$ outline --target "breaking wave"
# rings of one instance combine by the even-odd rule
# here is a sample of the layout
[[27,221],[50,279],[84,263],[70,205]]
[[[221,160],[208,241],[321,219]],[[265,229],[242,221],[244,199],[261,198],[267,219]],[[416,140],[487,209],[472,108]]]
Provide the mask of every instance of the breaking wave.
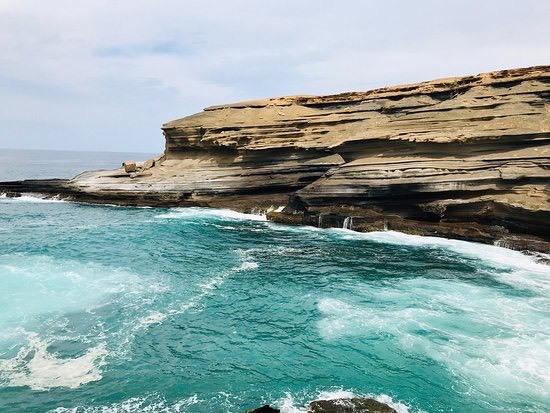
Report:
[[187,208],[176,208],[164,213],[155,215],[155,218],[162,219],[203,218],[220,218],[226,220],[241,220],[254,221],[266,221],[266,215],[259,215],[242,213],[227,209],[215,209],[195,207],[189,207]]
[[399,413],[425,413],[421,410],[416,410],[405,404],[399,401],[395,401],[391,396],[384,394],[377,395],[373,394],[362,394],[340,388],[336,389],[318,391],[315,395],[309,394],[305,397],[311,397],[305,402],[298,401],[304,399],[304,395],[299,395],[299,396],[288,393],[282,398],[274,402],[273,405],[277,406],[281,411],[281,413],[309,413],[309,403],[318,400],[328,400],[349,399],[358,397],[365,398],[371,398],[386,404],[394,409]]

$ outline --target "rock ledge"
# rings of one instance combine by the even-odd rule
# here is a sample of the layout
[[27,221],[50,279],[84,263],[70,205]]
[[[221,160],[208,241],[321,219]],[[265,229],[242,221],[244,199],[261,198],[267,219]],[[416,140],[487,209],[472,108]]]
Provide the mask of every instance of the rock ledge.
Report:
[[325,96],[292,96],[210,107],[200,113],[166,123],[162,128],[166,141],[166,150],[162,156],[139,164],[127,163],[126,169],[85,172],[70,180],[28,181],[0,183],[0,193],[34,192],[60,196],[79,201],[127,205],[224,207],[242,211],[273,210],[284,205],[284,211],[269,213],[269,219],[279,222],[368,231],[390,229],[421,235],[432,235],[497,244],[516,249],[550,253],[550,66],[537,66],[372,90]]

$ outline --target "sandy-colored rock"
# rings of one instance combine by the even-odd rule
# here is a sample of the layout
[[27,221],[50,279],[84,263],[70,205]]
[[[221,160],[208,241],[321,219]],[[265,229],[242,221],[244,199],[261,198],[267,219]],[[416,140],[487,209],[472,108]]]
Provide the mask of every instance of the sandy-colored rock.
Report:
[[147,170],[151,168],[155,165],[155,161],[154,159],[151,159],[144,161],[141,167],[142,171],[143,171]]
[[132,173],[137,171],[137,165],[135,161],[126,161],[123,163],[124,171],[127,173]]
[[[141,166],[147,173],[128,174],[128,165],[124,169],[83,173],[63,185],[63,190],[80,200],[126,204],[174,206],[191,205],[235,208],[239,210],[265,209],[286,205],[283,213],[269,215],[275,220],[330,226],[340,225],[353,219],[357,231],[391,226],[420,233],[494,242],[513,239],[515,249],[535,245],[538,250],[550,250],[550,66],[538,66],[380,89],[326,96],[289,96],[210,107],[199,113],[166,123],[162,128],[166,141],[166,152],[152,163],[148,160]],[[528,239],[523,247],[519,239]]]

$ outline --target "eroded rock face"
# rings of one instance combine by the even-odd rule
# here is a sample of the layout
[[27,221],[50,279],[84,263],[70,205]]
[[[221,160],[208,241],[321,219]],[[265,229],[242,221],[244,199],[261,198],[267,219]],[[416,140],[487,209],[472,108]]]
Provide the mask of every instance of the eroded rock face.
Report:
[[324,226],[342,226],[361,231],[392,229],[425,235],[437,235],[487,242],[498,242],[514,248],[531,248],[550,252],[550,66],[540,66],[361,92],[327,96],[294,96],[211,107],[199,113],[162,125],[167,147],[164,155],[129,174],[123,170],[86,172],[62,186],[75,198],[88,201],[143,205],[226,207],[246,211],[287,205],[283,213],[270,213],[270,219],[283,222]]

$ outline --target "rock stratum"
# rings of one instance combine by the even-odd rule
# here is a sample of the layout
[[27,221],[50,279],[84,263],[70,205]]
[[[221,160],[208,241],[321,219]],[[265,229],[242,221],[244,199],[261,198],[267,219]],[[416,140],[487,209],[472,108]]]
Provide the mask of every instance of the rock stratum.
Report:
[[59,195],[75,200],[128,205],[224,207],[242,211],[270,210],[284,205],[284,210],[267,214],[269,219],[280,222],[368,231],[389,229],[422,235],[431,235],[500,244],[511,248],[550,252],[550,66],[538,66],[359,92],[322,96],[291,96],[209,107],[202,112],[166,123],[162,127],[166,141],[165,153],[155,159],[116,170],[84,172],[71,180],[0,182],[0,192],[35,192]]

